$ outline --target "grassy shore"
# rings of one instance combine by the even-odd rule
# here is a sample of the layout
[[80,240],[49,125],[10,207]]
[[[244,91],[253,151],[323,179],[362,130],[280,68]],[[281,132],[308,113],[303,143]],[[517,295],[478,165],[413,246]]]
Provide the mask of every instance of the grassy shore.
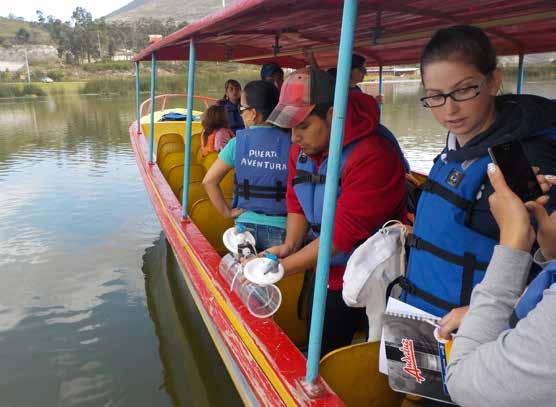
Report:
[[0,83],[0,97],[19,97],[42,96],[52,96],[61,95],[80,94],[86,83],[84,82],[61,82],[49,83],[34,82],[30,83]]
[[[128,61],[112,62],[108,61],[80,66],[60,65],[56,67],[43,63],[36,64],[35,68],[35,80],[44,76],[50,76],[55,78],[57,82],[49,83],[33,82],[29,84],[21,82],[0,82],[0,97],[19,97],[87,94],[118,95],[128,95],[133,93],[135,89],[134,71],[133,64]],[[199,62],[196,68],[196,89],[203,89],[207,96],[221,96],[223,92],[223,86],[226,80],[232,78],[245,85],[248,81],[258,79],[259,67],[255,66],[225,63],[215,63]],[[185,63],[167,62],[161,62],[158,68],[156,84],[156,93],[185,93],[187,80]],[[527,67],[525,74],[525,80],[556,80],[556,70],[554,64]],[[150,66],[144,62],[141,66],[140,79],[140,86],[141,92],[150,92]],[[508,66],[502,68],[506,77],[516,77],[518,67]],[[367,81],[377,79],[375,74],[365,76]],[[403,79],[418,79],[419,75],[412,75]],[[385,79],[401,79],[397,77],[385,76]]]

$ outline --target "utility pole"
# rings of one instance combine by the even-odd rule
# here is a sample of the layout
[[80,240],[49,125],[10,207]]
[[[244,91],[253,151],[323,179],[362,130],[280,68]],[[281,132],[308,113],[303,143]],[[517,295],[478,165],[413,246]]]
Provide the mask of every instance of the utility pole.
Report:
[[30,72],[29,68],[28,59],[26,48],[23,48],[24,52],[25,59],[25,63],[27,76],[27,82],[30,83]]
[[222,8],[225,8],[226,7],[225,0],[222,0]]

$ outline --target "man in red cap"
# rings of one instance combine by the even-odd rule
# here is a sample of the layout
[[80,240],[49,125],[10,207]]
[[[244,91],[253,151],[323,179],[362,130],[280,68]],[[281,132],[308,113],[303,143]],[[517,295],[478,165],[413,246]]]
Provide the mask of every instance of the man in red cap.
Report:
[[[350,344],[356,330],[365,314],[363,308],[349,308],[344,304],[341,294],[345,266],[352,251],[389,219],[401,219],[405,216],[406,190],[404,169],[399,155],[388,141],[376,133],[378,125],[378,109],[373,98],[363,93],[350,92],[348,97],[341,164],[341,176],[333,232],[333,242],[322,347],[323,355],[334,349]],[[329,74],[315,67],[308,67],[292,73],[283,84],[278,105],[267,119],[277,126],[292,129],[292,144],[288,166],[287,211],[287,236],[284,244],[270,248],[280,259],[287,275],[315,268],[317,258],[324,191],[324,186],[332,119],[334,92],[334,80]],[[303,246],[307,236],[311,242]]]

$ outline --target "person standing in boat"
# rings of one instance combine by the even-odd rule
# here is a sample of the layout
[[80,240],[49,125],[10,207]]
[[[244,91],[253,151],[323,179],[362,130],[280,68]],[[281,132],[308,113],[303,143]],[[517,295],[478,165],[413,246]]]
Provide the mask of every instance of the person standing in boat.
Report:
[[208,108],[203,114],[201,123],[203,127],[203,131],[201,135],[201,147],[203,156],[207,156],[211,152],[217,152],[221,150],[234,135],[232,131],[228,127],[227,117],[225,108],[223,106],[213,105]]
[[276,63],[267,63],[262,66],[260,72],[261,80],[269,82],[273,84],[278,90],[280,92],[282,85],[284,81],[284,72],[282,68]]
[[228,126],[232,131],[235,134],[237,130],[245,128],[242,117],[239,110],[241,91],[241,85],[235,79],[228,79],[225,84],[225,94],[216,104],[219,106],[223,106],[226,110],[228,122]]
[[[286,216],[286,206],[287,164],[291,143],[289,134],[267,122],[267,118],[278,102],[278,93],[274,85],[265,81],[253,81],[246,85],[241,95],[241,113],[247,128],[237,131],[235,138],[231,139],[220,153],[218,158],[210,168],[204,178],[203,184],[211,201],[220,214],[229,218],[235,218],[236,222],[244,225],[255,237],[258,251],[270,246],[281,244],[285,239]],[[227,203],[219,186],[220,182],[231,169],[235,169],[234,185],[234,196],[231,208]]]
[[[343,275],[350,253],[389,219],[402,219],[405,215],[406,194],[405,173],[400,157],[390,142],[377,134],[378,120],[378,109],[373,98],[361,92],[350,92],[347,106],[343,149],[341,155],[341,179],[334,223],[332,251],[321,354],[350,344],[357,328],[365,317],[365,309],[347,307],[342,298]],[[279,104],[267,120],[280,127],[292,129],[292,146],[288,163],[287,216],[287,235],[284,243],[267,249],[279,257],[286,275],[304,271],[315,267],[317,260],[324,191],[334,100],[334,79],[327,73],[314,67],[308,67],[292,73],[283,84]],[[303,247],[307,235],[312,241]]]
[[[357,54],[352,54],[352,63],[350,77],[350,83],[349,90],[351,91],[362,92],[362,89],[358,85],[358,83],[362,82],[366,73],[366,70],[364,66],[365,62],[365,58]],[[334,68],[329,68],[326,72],[330,75],[335,79],[337,74],[337,67],[332,67]]]
[[[406,239],[411,249],[405,278],[398,280],[403,290],[401,298],[408,303],[443,318],[441,332],[448,333],[456,329],[467,309],[473,288],[483,279],[487,265],[499,238],[499,228],[489,209],[488,199],[494,190],[487,176],[487,166],[491,161],[486,148],[515,139],[521,142],[532,165],[539,167],[542,174],[556,174],[556,103],[541,97],[529,95],[498,95],[503,73],[498,69],[495,51],[489,39],[481,29],[473,26],[454,26],[436,32],[423,51],[421,59],[421,73],[425,94],[421,99],[423,106],[430,109],[436,120],[448,130],[446,146],[436,159],[427,181],[421,187],[413,233]],[[553,192],[548,207],[554,209],[555,197]]]

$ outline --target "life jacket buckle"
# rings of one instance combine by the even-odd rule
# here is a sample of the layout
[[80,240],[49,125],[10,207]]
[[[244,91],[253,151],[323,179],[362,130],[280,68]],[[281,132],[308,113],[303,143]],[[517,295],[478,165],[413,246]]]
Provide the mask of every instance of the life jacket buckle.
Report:
[[326,177],[325,175],[321,174],[311,174],[311,183],[317,184],[321,184],[325,183]]
[[406,236],[406,245],[409,247],[413,247],[419,250],[423,250],[423,246],[421,240],[415,235],[411,233]]

